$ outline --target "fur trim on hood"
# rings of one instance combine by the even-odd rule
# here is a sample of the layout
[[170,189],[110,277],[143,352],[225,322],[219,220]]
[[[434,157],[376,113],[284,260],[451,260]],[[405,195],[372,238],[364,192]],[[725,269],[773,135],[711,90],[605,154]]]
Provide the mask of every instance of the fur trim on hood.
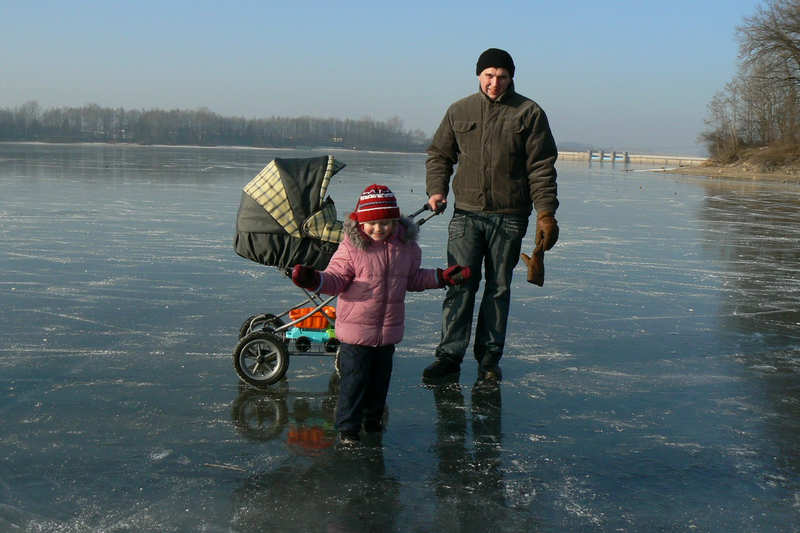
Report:
[[[372,240],[361,230],[357,221],[348,216],[344,221],[343,226],[343,231],[353,245],[358,249],[365,250],[371,244]],[[396,228],[395,233],[402,242],[416,241],[419,234],[419,226],[411,219],[401,215]]]

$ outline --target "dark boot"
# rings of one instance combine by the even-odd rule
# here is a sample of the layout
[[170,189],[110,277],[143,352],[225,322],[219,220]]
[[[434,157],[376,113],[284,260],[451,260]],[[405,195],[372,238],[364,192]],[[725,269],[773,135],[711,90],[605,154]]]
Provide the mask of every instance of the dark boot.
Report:
[[423,370],[423,379],[430,380],[440,380],[459,373],[460,371],[460,363],[454,361],[446,358],[439,358]]
[[500,367],[496,365],[488,367],[481,366],[478,370],[478,378],[476,383],[490,385],[499,383],[502,379],[502,372]]
[[363,424],[364,431],[368,433],[378,433],[383,431],[383,423],[379,420],[365,420]]
[[360,441],[360,437],[359,432],[355,431],[339,431],[339,443],[346,446],[353,445]]

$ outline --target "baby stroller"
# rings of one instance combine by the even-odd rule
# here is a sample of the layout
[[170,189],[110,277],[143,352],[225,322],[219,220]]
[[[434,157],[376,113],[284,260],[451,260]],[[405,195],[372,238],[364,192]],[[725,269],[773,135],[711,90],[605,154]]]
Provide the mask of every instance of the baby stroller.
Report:
[[[301,264],[321,270],[326,267],[342,238],[343,223],[338,220],[334,202],[327,194],[331,178],[346,166],[329,155],[313,158],[275,158],[244,187],[237,216],[234,248],[238,255],[264,265],[276,267],[289,278],[294,265]],[[330,304],[335,296],[325,298],[304,289],[299,289],[304,293],[305,299],[279,314],[263,313],[249,316],[240,326],[239,341],[233,353],[233,362],[236,373],[243,382],[258,388],[266,388],[282,379],[287,371],[290,355],[338,355],[339,342],[335,335],[335,307]],[[427,205],[410,215],[411,219],[428,209]],[[416,222],[419,226],[437,212]],[[335,366],[338,372],[338,357]]]

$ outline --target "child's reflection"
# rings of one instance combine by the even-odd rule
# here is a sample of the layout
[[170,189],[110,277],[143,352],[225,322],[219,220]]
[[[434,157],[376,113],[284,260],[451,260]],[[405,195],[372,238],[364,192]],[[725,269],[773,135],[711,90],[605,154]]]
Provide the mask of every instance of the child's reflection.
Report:
[[232,411],[234,425],[241,434],[251,440],[268,441],[284,437],[292,454],[271,457],[265,462],[267,470],[252,472],[234,492],[232,526],[237,531],[314,531],[358,533],[364,531],[395,531],[400,508],[398,497],[399,483],[386,472],[382,446],[365,444],[356,448],[341,449],[334,445],[335,432],[333,422],[338,382],[332,375],[327,393],[319,394],[294,392],[285,387],[266,392],[243,389],[234,403]]

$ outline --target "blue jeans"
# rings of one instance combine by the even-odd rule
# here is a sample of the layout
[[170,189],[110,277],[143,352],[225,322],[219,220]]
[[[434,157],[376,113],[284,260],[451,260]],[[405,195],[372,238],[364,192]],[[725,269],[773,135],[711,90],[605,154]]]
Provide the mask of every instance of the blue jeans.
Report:
[[389,345],[374,347],[342,343],[339,348],[340,368],[341,375],[338,400],[336,408],[336,430],[341,431],[360,432],[362,420],[375,422],[380,421],[383,415],[390,382],[395,346]]
[[475,336],[474,351],[475,357],[481,367],[488,368],[497,365],[503,353],[510,302],[510,287],[513,271],[519,260],[522,240],[527,230],[528,216],[468,212],[456,210],[448,228],[448,265],[469,265],[473,276],[463,285],[449,287],[443,303],[441,342],[436,350],[436,357],[461,363],[469,343],[475,299],[483,273],[485,284],[478,315]]

